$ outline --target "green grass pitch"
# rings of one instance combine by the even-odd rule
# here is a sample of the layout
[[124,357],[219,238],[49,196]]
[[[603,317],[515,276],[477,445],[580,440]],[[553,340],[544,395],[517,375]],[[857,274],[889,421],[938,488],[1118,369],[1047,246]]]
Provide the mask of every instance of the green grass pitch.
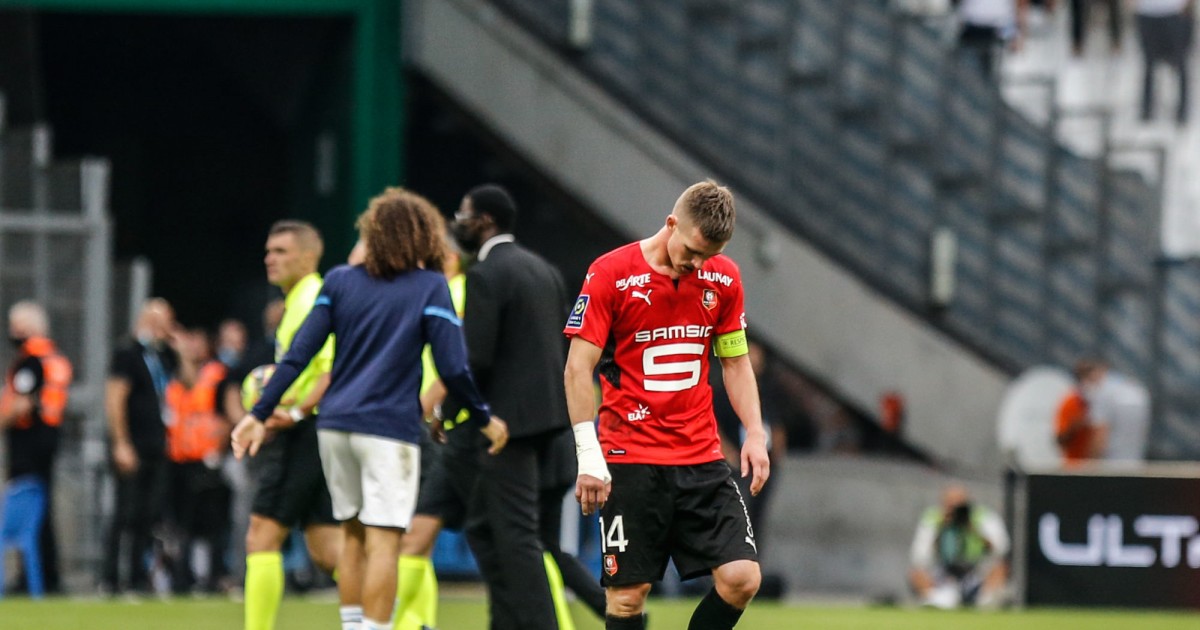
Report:
[[[743,629],[884,630],[960,630],[965,628],[984,630],[1129,630],[1178,630],[1200,628],[1200,613],[1057,610],[982,612],[949,612],[884,608],[792,606],[764,603],[752,606],[737,627]],[[58,599],[35,602],[18,598],[0,599],[0,627],[4,630],[235,630],[241,627],[241,605],[225,600],[182,600],[134,602]],[[277,625],[278,630],[335,630],[339,627],[336,605],[332,600],[289,599],[284,602]],[[439,622],[440,630],[474,630],[486,628],[484,604],[480,598],[443,600]],[[695,601],[650,601],[651,630],[684,630]],[[603,630],[603,624],[578,605],[573,605],[577,630]]]

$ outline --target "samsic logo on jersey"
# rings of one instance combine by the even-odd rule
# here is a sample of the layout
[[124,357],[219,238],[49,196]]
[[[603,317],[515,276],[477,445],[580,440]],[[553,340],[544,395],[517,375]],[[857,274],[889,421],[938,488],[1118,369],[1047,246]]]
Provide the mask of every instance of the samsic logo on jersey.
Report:
[[606,554],[604,557],[604,570],[607,575],[611,577],[615,575],[619,570],[616,556],[613,554]]
[[687,325],[664,327],[649,330],[637,331],[634,336],[635,342],[642,343],[663,340],[695,338],[707,338],[712,335],[713,326]]
[[643,288],[650,282],[650,276],[649,272],[644,274],[636,275],[632,275],[626,278],[622,279],[616,281],[616,289],[620,291],[624,291],[632,287]]

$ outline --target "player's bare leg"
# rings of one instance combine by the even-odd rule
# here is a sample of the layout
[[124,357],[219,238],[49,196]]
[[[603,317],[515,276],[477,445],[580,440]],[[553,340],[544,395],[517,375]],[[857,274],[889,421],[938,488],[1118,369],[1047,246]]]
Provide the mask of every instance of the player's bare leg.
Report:
[[750,560],[737,560],[720,566],[713,570],[714,587],[698,605],[689,623],[688,630],[729,630],[736,625],[742,614],[759,589],[761,582],[761,572],[758,563]]
[[309,525],[304,531],[306,546],[311,559],[323,571],[332,574],[337,567],[341,553],[343,533],[338,525]]
[[363,608],[363,585],[365,558],[364,527],[356,518],[342,523],[343,538],[341,554],[338,561],[338,578],[337,586],[341,609],[345,611],[357,608],[361,615]]
[[364,619],[364,630],[374,630],[391,626],[396,591],[397,571],[401,540],[404,530],[388,527],[364,526],[364,559],[361,590]]
[[413,518],[409,529],[405,531],[401,542],[400,551],[401,555],[430,557],[432,554],[436,539],[442,528],[442,519],[433,516],[416,514]]
[[644,613],[645,602],[651,588],[649,583],[622,586],[611,586],[607,588],[606,630],[641,630],[645,628]]

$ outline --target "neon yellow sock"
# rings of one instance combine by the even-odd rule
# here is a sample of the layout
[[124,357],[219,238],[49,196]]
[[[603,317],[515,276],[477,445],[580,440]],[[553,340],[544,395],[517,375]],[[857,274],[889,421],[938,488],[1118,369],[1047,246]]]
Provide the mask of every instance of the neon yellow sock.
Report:
[[558,623],[559,630],[576,630],[574,625],[565,595],[565,590],[560,570],[549,552],[544,552],[543,559]]
[[435,623],[437,599],[436,581],[431,559],[420,556],[401,556],[398,565],[397,596],[394,630],[420,630],[423,625],[433,627]]
[[427,568],[423,575],[424,579],[420,595],[416,602],[421,606],[417,609],[420,614],[422,623],[432,628],[437,628],[438,595],[439,596],[437,576],[431,560],[426,558]]
[[284,577],[282,552],[256,552],[248,555],[246,561],[244,622],[244,630],[273,630],[276,617],[284,589]]

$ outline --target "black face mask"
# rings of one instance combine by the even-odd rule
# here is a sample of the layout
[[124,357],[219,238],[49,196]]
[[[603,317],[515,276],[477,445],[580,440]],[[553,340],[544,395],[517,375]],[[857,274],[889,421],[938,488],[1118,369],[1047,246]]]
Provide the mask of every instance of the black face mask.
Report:
[[23,337],[13,336],[9,335],[9,342],[14,348],[19,349],[25,344],[28,339],[27,337]]
[[473,253],[478,251],[482,244],[479,239],[478,232],[474,231],[464,222],[457,221],[452,224],[452,234],[462,250],[465,252]]

